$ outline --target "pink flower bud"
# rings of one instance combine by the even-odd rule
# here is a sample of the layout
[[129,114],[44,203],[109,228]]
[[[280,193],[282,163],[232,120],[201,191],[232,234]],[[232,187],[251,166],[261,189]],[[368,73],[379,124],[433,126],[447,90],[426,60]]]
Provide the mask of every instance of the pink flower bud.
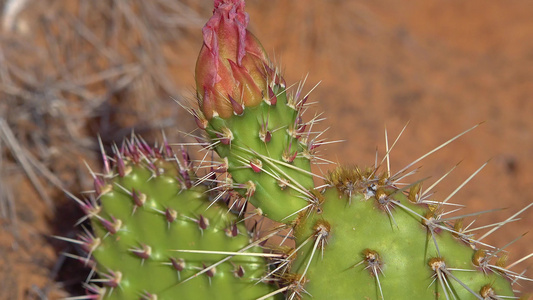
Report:
[[237,114],[243,110],[234,105],[237,104],[247,106],[255,106],[260,104],[264,97],[268,97],[268,91],[267,76],[272,75],[267,56],[259,41],[246,29],[249,21],[248,15],[244,10],[244,0],[215,0],[213,15],[203,28],[203,46],[200,52],[196,66],[196,82],[200,108],[208,120],[217,115],[223,118],[231,117],[237,108]]

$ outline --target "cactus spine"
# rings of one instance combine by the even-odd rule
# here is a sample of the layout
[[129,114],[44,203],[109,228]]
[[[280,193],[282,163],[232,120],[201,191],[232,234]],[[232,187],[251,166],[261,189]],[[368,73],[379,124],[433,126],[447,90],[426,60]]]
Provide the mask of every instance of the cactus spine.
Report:
[[[402,183],[412,173],[406,168],[395,174],[390,170],[380,171],[380,164],[367,168],[339,166],[325,177],[312,175],[311,166],[322,136],[312,133],[316,118],[306,122],[302,116],[306,109],[307,95],[303,97],[300,87],[291,93],[281,75],[272,65],[259,42],[246,28],[248,21],[243,0],[215,0],[214,14],[203,29],[204,42],[196,66],[198,109],[191,109],[199,127],[205,130],[206,143],[222,158],[221,169],[228,172],[222,184],[214,171],[207,174],[202,181],[194,182],[198,175],[191,172],[188,156],[177,159],[166,143],[159,151],[135,139],[115,153],[113,169],[106,169],[105,176],[95,178],[98,201],[80,202],[91,219],[94,231],[81,237],[80,241],[93,256],[104,288],[90,285],[90,289],[104,298],[129,299],[211,299],[265,299],[284,295],[286,299],[493,299],[514,298],[512,283],[526,277],[505,267],[505,251],[476,240],[461,217],[445,217],[450,208],[449,199],[438,201],[431,197],[430,189],[422,191],[422,180],[409,184]],[[283,224],[268,232],[265,238],[252,242],[242,222],[247,201],[261,210],[262,216]],[[283,228],[295,239],[295,248],[268,249],[259,247],[267,238],[280,233]],[[237,201],[239,216],[213,200],[234,198],[237,191],[245,203]],[[321,186],[314,186],[313,176],[325,180]],[[215,190],[222,190],[218,196],[210,196]],[[268,265],[263,256],[272,257]],[[213,182],[221,185],[215,189]]]

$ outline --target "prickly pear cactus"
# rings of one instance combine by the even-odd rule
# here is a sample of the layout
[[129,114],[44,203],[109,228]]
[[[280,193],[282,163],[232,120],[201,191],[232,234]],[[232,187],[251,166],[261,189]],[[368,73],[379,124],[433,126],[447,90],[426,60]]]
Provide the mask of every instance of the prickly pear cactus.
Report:
[[[92,295],[87,298],[118,299],[269,299],[282,296],[288,299],[517,299],[511,286],[519,280],[529,280],[521,273],[510,271],[517,263],[506,265],[505,249],[485,244],[473,235],[479,228],[463,225],[463,219],[477,215],[449,216],[458,206],[448,200],[433,199],[431,192],[433,186],[423,191],[421,181],[405,183],[414,172],[407,167],[396,173],[380,170],[381,164],[366,168],[338,166],[325,177],[311,173],[311,164],[317,161],[317,147],[324,143],[322,133],[315,133],[314,126],[319,119],[304,120],[308,95],[303,95],[301,85],[291,91],[278,71],[271,63],[257,39],[246,29],[248,22],[243,0],[215,0],[214,14],[203,29],[204,42],[196,66],[198,107],[191,109],[199,127],[205,131],[205,143],[221,157],[215,173],[213,162],[208,162],[212,171],[199,180],[187,154],[175,155],[165,141],[162,148],[148,146],[137,137],[128,142],[110,158],[104,155],[104,175],[95,175],[95,194],[91,201],[78,201],[91,221],[93,232],[86,230],[77,242],[89,253],[89,257],[80,259],[94,267],[99,277],[86,286]],[[244,224],[248,201],[255,206],[254,216],[280,222],[261,233],[264,237],[253,241]],[[281,246],[263,246],[273,236],[282,236]],[[506,221],[494,225],[495,230],[516,217],[517,213]],[[282,244],[288,239],[294,240],[294,247]],[[440,149],[461,134],[428,153]],[[324,182],[315,186],[314,179]],[[229,200],[236,197],[245,202]]]
[[[88,232],[80,237],[80,242],[91,256],[86,258],[87,262],[94,266],[99,278],[87,286],[88,290],[102,299],[176,299],[177,295],[182,299],[252,299],[268,294],[271,288],[257,280],[266,273],[266,262],[260,255],[262,249],[251,242],[251,238],[243,223],[222,203],[211,201],[207,186],[198,183],[188,156],[175,155],[167,145],[160,149],[151,147],[136,137],[120,150],[116,149],[114,157],[104,158],[105,172],[103,176],[95,176],[95,200],[80,203],[91,222],[93,233]],[[113,167],[108,165],[113,160]]]
[[215,1],[214,15],[204,28],[204,43],[196,68],[196,78],[199,109],[194,112],[200,128],[205,129],[207,142],[226,160],[234,183],[227,187],[237,189],[265,213],[266,217],[283,223],[295,237],[296,246],[285,253],[285,259],[278,263],[269,274],[280,281],[278,292],[285,294],[288,299],[495,299],[514,297],[510,283],[525,277],[506,268],[504,251],[476,240],[471,232],[462,227],[462,217],[445,218],[451,207],[447,199],[440,202],[421,192],[421,182],[401,184],[411,173],[405,168],[393,176],[390,171],[379,173],[379,165],[366,169],[354,167],[338,167],[325,178],[325,183],[318,188],[313,185],[310,163],[316,158],[313,152],[320,143],[320,134],[312,135],[315,119],[304,123],[302,115],[307,96],[301,98],[301,88],[291,94],[281,76],[269,62],[260,44],[246,29],[248,17],[244,11],[244,1]]
[[[305,142],[306,138],[305,134],[306,124],[302,123],[301,115],[306,100],[287,94],[284,80],[272,67],[261,45],[253,35],[246,30],[248,16],[244,11],[244,1],[215,1],[215,8],[213,16],[203,29],[204,42],[196,66],[196,79],[200,110],[195,111],[199,126],[209,134],[211,142],[220,156],[227,159],[228,169],[236,183],[243,185],[240,189],[253,204],[261,208],[266,217],[276,221],[291,221],[297,216],[297,211],[307,203],[302,197],[314,185],[310,171],[310,161],[313,148],[312,141]],[[283,201],[272,201],[275,199],[283,199]]]
[[[450,221],[443,216],[445,204],[435,202],[420,196],[417,192],[419,185],[412,186],[408,194],[397,188],[394,180],[385,176],[378,176],[373,168],[365,173],[355,168],[339,168],[330,174],[328,182],[330,186],[321,193],[322,204],[303,214],[295,232],[297,244],[301,246],[296,259],[292,264],[293,279],[291,283],[295,288],[291,291],[290,298],[311,295],[316,299],[395,299],[500,299],[495,297],[513,296],[509,280],[513,276],[499,265],[491,265],[498,257],[497,251],[478,250],[479,243],[466,234],[462,233],[460,227],[449,226]],[[323,289],[328,286],[335,286],[335,289]]]

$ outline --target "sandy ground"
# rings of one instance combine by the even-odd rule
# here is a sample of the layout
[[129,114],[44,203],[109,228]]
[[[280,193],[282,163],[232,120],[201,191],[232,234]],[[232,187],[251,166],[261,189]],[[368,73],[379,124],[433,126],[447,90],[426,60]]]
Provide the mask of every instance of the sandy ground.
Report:
[[[304,1],[248,1],[252,31],[259,37],[274,60],[282,65],[287,83],[295,82],[307,76],[307,91],[319,82],[309,101],[317,101],[316,110],[328,118],[322,125],[329,140],[345,142],[323,146],[322,156],[332,161],[363,166],[373,164],[377,146],[379,159],[385,154],[385,127],[391,142],[409,124],[391,154],[394,172],[452,137],[481,122],[481,126],[420,163],[422,167],[413,180],[430,176],[429,182],[433,182],[458,163],[457,169],[439,185],[435,198],[442,201],[488,160],[488,165],[449,201],[468,205],[461,213],[500,208],[506,209],[478,217],[477,226],[504,220],[533,201],[533,158],[533,84],[533,3],[526,1],[436,1],[336,1],[314,0]],[[100,134],[106,146],[135,130],[149,139],[157,137],[162,127],[171,141],[180,139],[178,130],[189,131],[195,126],[170,98],[192,99],[194,64],[201,40],[200,28],[211,12],[209,1],[191,1],[187,6],[175,1],[159,0],[145,4],[141,1],[98,1],[90,7],[85,1],[29,0],[29,4],[7,25],[4,17],[0,43],[0,227],[0,299],[55,299],[80,292],[79,285],[88,272],[76,261],[61,259],[61,252],[76,252],[75,248],[55,239],[51,235],[75,236],[73,226],[80,214],[73,202],[68,200],[57,184],[77,194],[91,185],[83,160],[95,170],[99,169],[96,134]],[[533,228],[533,209],[521,215],[521,220],[506,225],[484,240],[502,247]],[[528,234],[508,247],[510,263],[532,252],[533,240]],[[533,266],[531,258],[513,269],[518,272]],[[533,284],[524,284],[524,290],[533,292]],[[321,172],[331,167],[324,166],[316,171]]]

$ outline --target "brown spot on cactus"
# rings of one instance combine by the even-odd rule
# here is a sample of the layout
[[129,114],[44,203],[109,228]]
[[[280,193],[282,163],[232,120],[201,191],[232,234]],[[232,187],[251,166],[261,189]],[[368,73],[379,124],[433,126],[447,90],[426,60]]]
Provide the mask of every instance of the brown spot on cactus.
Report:
[[428,262],[428,265],[435,273],[440,272],[441,272],[444,270],[446,270],[446,265],[445,260],[439,257],[433,257],[435,258],[431,258]]
[[482,287],[480,291],[480,295],[483,299],[484,300],[493,300],[500,299],[497,295],[492,287],[492,285],[488,284]]
[[330,171],[327,176],[327,182],[338,189],[341,194],[347,195],[350,203],[351,203],[352,195],[354,195],[358,192],[362,192],[365,196],[366,200],[376,195],[375,194],[379,184],[382,184],[383,180],[383,176],[378,176],[375,169],[369,168],[362,170],[358,167],[340,166],[333,171]]
[[423,183],[419,182],[410,187],[408,195],[408,199],[412,202],[417,204],[420,198],[420,193],[422,184]]
[[472,262],[475,266],[480,268],[484,270],[485,272],[486,262],[486,258],[487,256],[485,250],[481,249],[478,249],[474,254],[473,259],[472,257]]

